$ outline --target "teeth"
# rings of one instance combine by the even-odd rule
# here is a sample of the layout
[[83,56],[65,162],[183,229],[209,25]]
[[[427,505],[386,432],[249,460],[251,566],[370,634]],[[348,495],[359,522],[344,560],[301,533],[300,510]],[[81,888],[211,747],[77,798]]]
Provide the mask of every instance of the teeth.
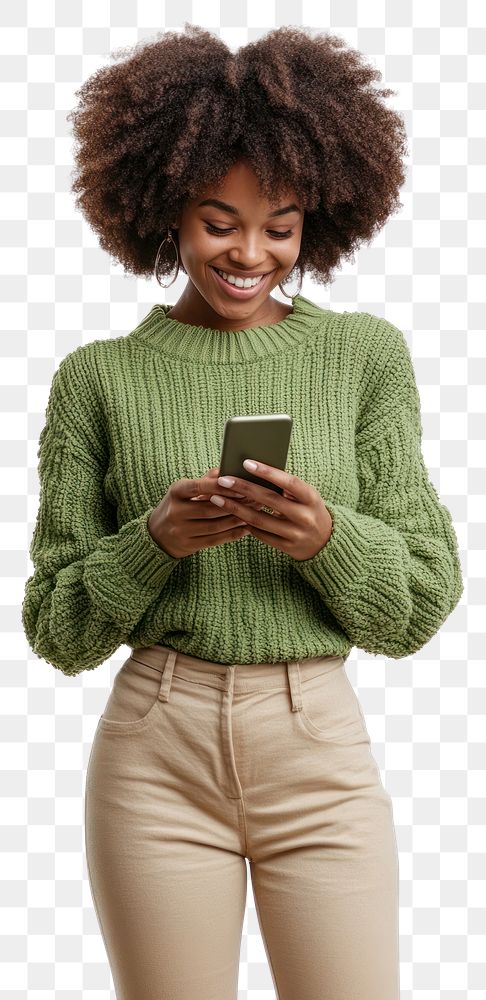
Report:
[[217,268],[214,269],[229,283],[241,288],[246,288],[253,287],[261,281],[264,276],[263,275],[255,278],[248,278],[244,279],[230,275],[223,271]]

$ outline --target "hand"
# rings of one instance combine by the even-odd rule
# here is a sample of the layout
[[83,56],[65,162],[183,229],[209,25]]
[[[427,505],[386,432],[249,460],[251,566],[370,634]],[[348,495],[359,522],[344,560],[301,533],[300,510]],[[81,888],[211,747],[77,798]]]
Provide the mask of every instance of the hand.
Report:
[[[181,558],[203,549],[239,539],[250,533],[247,523],[229,511],[221,511],[209,502],[209,497],[216,487],[218,469],[213,469],[205,476],[198,479],[184,478],[171,483],[166,493],[150,514],[147,525],[150,534],[163,551],[175,558]],[[199,498],[207,497],[207,502],[189,503]]]
[[[224,498],[224,505],[220,508],[233,513],[247,522],[251,534],[272,547],[277,548],[299,561],[310,559],[326,545],[332,533],[333,525],[331,515],[320,495],[314,487],[295,476],[284,471],[259,462],[256,469],[247,470],[259,478],[266,479],[282,488],[283,495],[248,480],[231,477],[234,481],[230,488],[222,486],[217,478],[217,489],[209,499],[215,504],[214,497]],[[234,497],[233,491],[240,493],[251,502],[255,511]],[[275,512],[271,514],[262,512],[261,506],[269,507]]]

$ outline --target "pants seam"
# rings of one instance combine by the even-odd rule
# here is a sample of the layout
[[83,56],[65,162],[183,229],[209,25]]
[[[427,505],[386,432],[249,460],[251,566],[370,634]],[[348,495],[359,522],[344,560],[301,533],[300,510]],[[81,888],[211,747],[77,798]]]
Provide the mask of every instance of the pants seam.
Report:
[[[93,903],[104,945],[111,978],[113,979],[109,954],[104,929],[99,910],[94,889],[94,883],[91,872],[88,855],[87,840],[87,805],[88,791],[87,784],[86,782],[85,793],[85,828],[84,832],[85,836],[85,852],[88,875],[88,879]],[[88,770],[89,768],[89,760],[88,762]]]
[[275,971],[272,962],[269,947],[268,949],[261,919],[261,914],[257,899],[257,895],[254,891],[254,900],[260,927],[260,931],[266,954],[268,963],[271,973],[275,990],[276,997],[275,1000],[280,1000],[280,995],[277,986]]

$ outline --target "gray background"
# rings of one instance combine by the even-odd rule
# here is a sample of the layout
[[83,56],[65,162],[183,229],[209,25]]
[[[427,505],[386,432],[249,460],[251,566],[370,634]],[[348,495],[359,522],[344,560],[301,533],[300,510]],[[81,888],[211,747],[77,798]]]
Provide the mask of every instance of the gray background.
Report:
[[[485,719],[484,534],[485,382],[485,93],[486,7],[480,2],[272,2],[268,0],[205,2],[21,2],[1,6],[1,181],[2,415],[3,661],[1,673],[1,880],[0,997],[18,1000],[114,1000],[115,992],[89,889],[84,851],[84,785],[92,738],[114,677],[130,650],[125,645],[98,670],[70,679],[34,655],[25,641],[20,616],[25,580],[33,569],[27,554],[38,507],[37,447],[53,374],[61,359],[80,344],[129,332],[157,301],[175,303],[188,279],[182,274],[166,293],[156,283],[129,277],[99,249],[95,235],[76,211],[70,188],[72,140],[65,114],[75,105],[74,91],[87,76],[109,61],[109,51],[170,28],[182,30],[185,19],[217,32],[234,50],[277,26],[294,24],[336,33],[373,60],[397,95],[387,100],[404,113],[409,140],[408,178],[400,193],[403,208],[328,288],[304,280],[302,294],[332,309],[365,310],[385,317],[406,332],[422,400],[423,452],[432,479],[455,524],[466,586],[461,602],[433,640],[414,656],[395,662],[354,649],[346,668],[365,712],[374,754],[392,798],[400,857],[401,1000],[461,1000],[486,996]],[[248,877],[248,898],[241,953],[239,1000],[273,1000],[274,994]]]

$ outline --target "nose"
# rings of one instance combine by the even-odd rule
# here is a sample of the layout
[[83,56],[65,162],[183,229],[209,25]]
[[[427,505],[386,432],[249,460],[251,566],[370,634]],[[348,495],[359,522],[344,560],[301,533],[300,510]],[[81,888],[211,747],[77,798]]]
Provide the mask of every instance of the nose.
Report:
[[276,265],[272,265],[265,261],[265,255],[266,251],[260,246],[258,237],[242,237],[238,243],[229,253],[228,258],[235,267],[247,270],[260,271],[268,271],[273,269]]

